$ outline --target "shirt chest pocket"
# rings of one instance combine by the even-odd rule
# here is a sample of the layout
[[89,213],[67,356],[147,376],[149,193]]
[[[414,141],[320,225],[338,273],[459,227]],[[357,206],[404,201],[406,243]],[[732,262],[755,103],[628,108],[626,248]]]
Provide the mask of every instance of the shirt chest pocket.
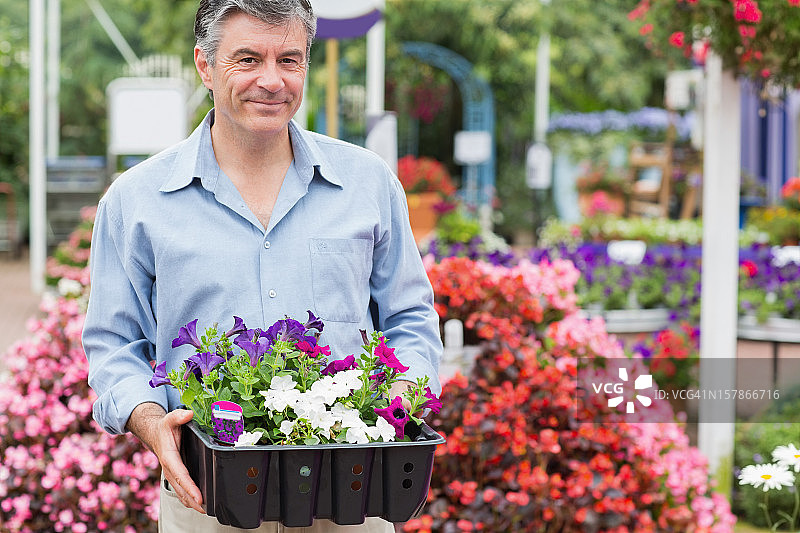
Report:
[[370,292],[369,286],[372,258],[372,250],[371,241],[364,239],[309,239],[312,276],[312,287],[315,308],[319,317],[324,320],[340,322],[359,322],[367,313]]

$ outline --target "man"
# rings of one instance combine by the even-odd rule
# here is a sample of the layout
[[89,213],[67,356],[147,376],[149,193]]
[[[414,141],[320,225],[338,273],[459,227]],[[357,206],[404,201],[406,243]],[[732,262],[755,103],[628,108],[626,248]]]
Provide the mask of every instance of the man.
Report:
[[[404,195],[398,180],[378,157],[363,149],[301,129],[291,119],[300,105],[316,21],[308,0],[201,0],[195,20],[195,64],[203,83],[210,90],[215,107],[188,139],[126,172],[115,181],[98,205],[91,257],[92,290],[83,338],[90,367],[89,382],[98,395],[93,414],[100,425],[113,434],[132,432],[157,454],[163,470],[160,531],[237,531],[204,514],[200,493],[179,457],[180,426],[192,419],[191,411],[175,409],[181,403],[174,388],[150,388],[151,363],[166,361],[168,370],[180,365],[170,346],[180,327],[198,317],[201,323],[231,323],[235,314],[249,324],[266,326],[285,316],[302,317],[309,308],[325,322],[324,339],[336,357],[360,352],[360,329],[384,331],[411,380],[428,375],[434,392],[441,390],[436,373],[442,347],[430,287],[409,227]],[[347,526],[346,531],[394,531],[386,521],[371,518],[362,526]],[[342,527],[320,519],[304,531],[338,531]],[[284,531],[278,523],[264,523],[262,531]]]

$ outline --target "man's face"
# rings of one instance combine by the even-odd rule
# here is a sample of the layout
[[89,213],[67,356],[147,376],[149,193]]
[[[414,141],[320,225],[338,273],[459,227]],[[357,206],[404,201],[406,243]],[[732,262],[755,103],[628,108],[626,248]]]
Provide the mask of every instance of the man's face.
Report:
[[285,132],[288,123],[300,106],[307,69],[306,44],[306,32],[301,23],[296,21],[286,26],[271,26],[258,19],[242,13],[235,13],[223,22],[221,39],[213,67],[208,64],[202,51],[195,47],[195,62],[204,85],[213,91],[215,110],[215,126],[220,125],[224,131],[236,135],[270,135]]

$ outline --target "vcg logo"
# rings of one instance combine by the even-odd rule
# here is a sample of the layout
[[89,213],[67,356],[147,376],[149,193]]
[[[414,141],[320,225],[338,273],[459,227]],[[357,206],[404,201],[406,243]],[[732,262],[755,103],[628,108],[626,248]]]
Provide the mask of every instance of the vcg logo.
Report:
[[[623,394],[625,389],[625,385],[628,381],[628,373],[626,368],[619,368],[619,377],[620,381],[612,383],[592,383],[591,385],[595,393],[599,394],[601,391],[610,396],[616,395],[608,399],[608,406],[614,408],[622,404],[624,400]],[[636,393],[637,390],[647,389],[652,387],[652,375],[644,374],[637,377],[633,383],[634,393],[634,398],[644,406],[649,407],[652,402],[652,398]],[[635,413],[634,401],[630,400],[626,402],[626,413]]]

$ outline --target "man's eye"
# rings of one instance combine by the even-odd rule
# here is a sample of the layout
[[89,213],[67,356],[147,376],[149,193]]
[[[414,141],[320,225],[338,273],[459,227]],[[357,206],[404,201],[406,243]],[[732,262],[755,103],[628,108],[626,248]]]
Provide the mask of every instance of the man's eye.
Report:
[[254,64],[256,61],[256,59],[251,57],[245,57],[244,59],[243,57],[240,61],[245,64]]
[[297,60],[290,58],[284,58],[279,61],[282,63],[288,65],[294,65],[298,63]]

